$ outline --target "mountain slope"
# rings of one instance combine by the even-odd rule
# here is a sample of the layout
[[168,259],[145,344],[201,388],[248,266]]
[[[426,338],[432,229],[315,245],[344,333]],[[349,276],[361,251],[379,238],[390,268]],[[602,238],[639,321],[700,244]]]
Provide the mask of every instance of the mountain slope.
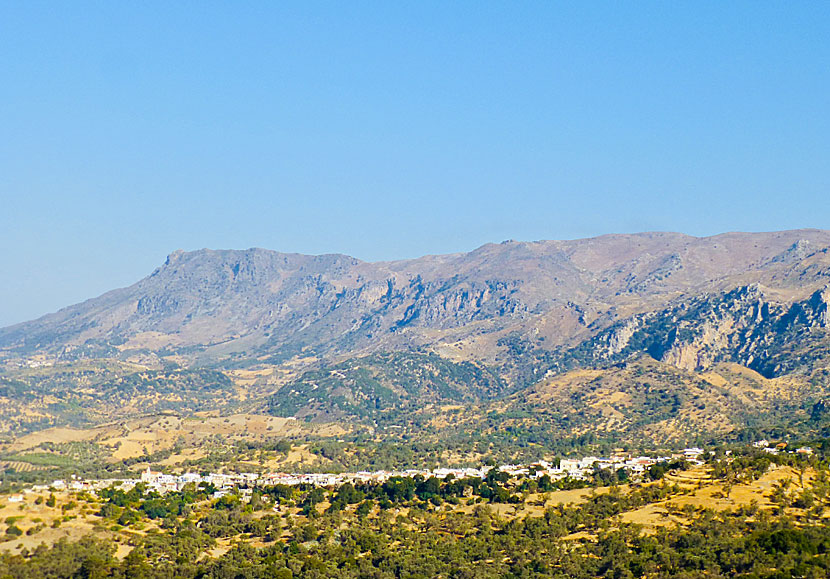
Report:
[[409,423],[413,416],[437,404],[454,405],[471,404],[483,399],[491,399],[503,392],[504,384],[498,377],[486,369],[468,362],[454,363],[434,354],[406,353],[372,354],[329,367],[306,372],[298,379],[283,387],[269,398],[268,412],[278,416],[294,416],[324,421],[345,417],[371,420],[374,424],[389,422],[394,424]]
[[716,363],[726,361],[741,364],[770,378],[798,371],[807,375],[816,369],[830,366],[830,286],[817,291],[806,299],[785,303],[770,300],[761,286],[756,284],[717,294],[704,294],[662,310],[633,316],[614,325],[563,354],[552,367],[559,369],[594,366],[622,361],[645,352],[660,361],[690,370],[704,370]]

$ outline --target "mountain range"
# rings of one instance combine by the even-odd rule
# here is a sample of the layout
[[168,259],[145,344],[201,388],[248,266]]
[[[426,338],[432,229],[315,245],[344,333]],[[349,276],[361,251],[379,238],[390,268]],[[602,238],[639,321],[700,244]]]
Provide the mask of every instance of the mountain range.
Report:
[[[538,395],[574,372],[600,372],[591,379],[618,384],[605,397],[631,400],[630,382],[618,378],[628,367],[658,364],[670,381],[699,385],[729,364],[751,371],[756,385],[783,379],[793,387],[774,390],[802,415],[823,399],[830,363],[830,289],[830,231],[799,230],[768,233],[731,233],[701,238],[675,233],[608,235],[586,240],[490,243],[470,252],[372,264],[348,256],[287,254],[262,249],[174,251],[162,266],[137,283],[28,322],[0,329],[0,410],[34,418],[8,422],[9,430],[34,428],[67,420],[65,407],[85,392],[89,398],[73,416],[78,422],[100,420],[121,408],[150,412],[170,408],[186,411],[237,404],[247,409],[315,420],[355,420],[382,426],[446,405],[477,406],[482,416],[496,408],[527,408],[527,400],[553,400],[563,409],[585,394],[585,381],[566,379],[568,395]],[[725,405],[720,418],[712,401],[705,423],[727,431],[747,424]],[[624,420],[626,413],[609,404],[619,424],[636,425],[642,416]],[[130,376],[145,376],[130,395],[120,385]],[[692,411],[679,404],[667,420]],[[656,420],[640,423],[642,432]],[[691,431],[700,424],[686,419]],[[138,395],[145,403],[129,404]]]

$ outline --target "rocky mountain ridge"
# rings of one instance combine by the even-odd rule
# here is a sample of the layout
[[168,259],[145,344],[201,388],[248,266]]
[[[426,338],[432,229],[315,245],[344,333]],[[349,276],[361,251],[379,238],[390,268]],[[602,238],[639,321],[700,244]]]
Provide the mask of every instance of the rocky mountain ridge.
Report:
[[680,299],[755,283],[763,284],[778,299],[803,298],[830,281],[830,232],[806,230],[763,234],[727,234],[706,238],[667,233],[616,235],[573,241],[511,242],[485,245],[472,252],[382,263],[368,263],[343,255],[308,256],[263,250],[174,252],[166,263],[140,282],[32,321],[0,330],[0,349],[6,356],[35,353],[128,357],[133,352],[183,355],[189,362],[277,354],[288,357],[302,351],[329,358],[383,350],[400,350],[468,341],[468,356],[491,361],[498,352],[497,339],[511,332],[544,337],[544,349],[570,344],[628,315],[656,310]]

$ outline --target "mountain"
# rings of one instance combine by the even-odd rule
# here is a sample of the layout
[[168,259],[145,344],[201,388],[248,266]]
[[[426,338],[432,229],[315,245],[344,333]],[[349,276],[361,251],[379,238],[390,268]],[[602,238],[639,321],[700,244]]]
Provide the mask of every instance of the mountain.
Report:
[[726,234],[702,239],[673,233],[614,235],[576,241],[508,242],[486,245],[470,253],[434,256],[399,262],[368,263],[343,255],[308,256],[263,250],[174,252],[154,273],[137,283],[33,321],[0,330],[0,350],[5,356],[41,353],[56,357],[128,357],[132,354],[181,355],[188,361],[223,361],[235,356],[294,355],[304,350],[325,358],[382,350],[403,350],[421,346],[453,345],[475,358],[491,359],[501,347],[497,341],[512,332],[532,334],[545,350],[569,343],[629,315],[657,309],[685,297],[757,283],[767,287],[775,298],[785,300],[809,295],[830,281],[830,231],[805,230],[760,234]]
[[[312,256],[280,253],[263,249],[173,252],[163,265],[139,282],[29,322],[0,329],[0,361],[7,383],[8,407],[20,410],[19,395],[55,397],[58,405],[87,408],[72,388],[81,386],[110,393],[128,374],[143,372],[138,383],[156,383],[160,393],[135,409],[151,411],[164,399],[168,409],[176,384],[189,384],[199,404],[180,403],[188,411],[209,406],[210,397],[191,373],[209,369],[231,380],[236,388],[211,373],[209,382],[224,393],[216,405],[239,404],[286,416],[302,416],[312,420],[350,419],[387,424],[401,412],[414,417],[425,408],[460,405],[497,404],[555,377],[583,369],[607,371],[645,356],[662,365],[695,375],[727,363],[749,368],[768,380],[790,375],[799,384],[821,384],[830,365],[828,327],[830,268],[830,231],[798,230],[769,233],[731,233],[702,238],[675,233],[612,235],[573,241],[506,242],[486,245],[471,252],[372,264],[344,255]],[[66,369],[89,366],[122,368],[116,377],[97,371],[91,376]],[[57,368],[72,379],[54,382],[45,368]],[[55,415],[43,401],[35,414],[47,421]],[[108,406],[99,404],[86,417],[107,414]],[[821,388],[799,389],[799,396],[818,396]]]

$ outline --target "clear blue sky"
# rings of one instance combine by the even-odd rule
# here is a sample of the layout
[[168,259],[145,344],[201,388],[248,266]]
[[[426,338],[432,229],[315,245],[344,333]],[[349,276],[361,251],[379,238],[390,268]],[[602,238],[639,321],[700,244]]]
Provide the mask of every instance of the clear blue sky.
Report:
[[310,253],[342,252],[370,261],[467,250],[489,241],[574,238],[614,232],[671,229],[701,236],[726,231],[830,226],[830,2],[295,2],[0,2],[0,326],[25,320],[141,279],[176,249],[260,247]]

